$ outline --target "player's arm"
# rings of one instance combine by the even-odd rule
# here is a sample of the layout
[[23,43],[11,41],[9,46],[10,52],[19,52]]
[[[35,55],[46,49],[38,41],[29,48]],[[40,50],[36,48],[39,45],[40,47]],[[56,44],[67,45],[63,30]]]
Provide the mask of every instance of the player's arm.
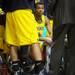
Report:
[[52,30],[50,26],[50,21],[46,16],[45,20],[45,24],[50,37],[52,38]]

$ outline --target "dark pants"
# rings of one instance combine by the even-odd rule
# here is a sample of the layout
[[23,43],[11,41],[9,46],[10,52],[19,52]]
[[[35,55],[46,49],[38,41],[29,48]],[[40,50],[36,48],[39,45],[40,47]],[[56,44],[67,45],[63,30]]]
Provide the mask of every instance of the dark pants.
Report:
[[[75,25],[71,24],[65,24],[63,27],[63,29],[62,26],[60,27],[61,28],[57,30],[54,30],[54,41],[55,43],[53,47],[52,48],[51,57],[50,61],[51,59],[51,67],[50,65],[52,72],[53,70],[54,75],[58,75],[58,71],[60,66],[60,61],[62,54],[66,52],[68,55],[69,56],[65,56],[65,60],[69,58],[68,62],[67,60],[66,63],[66,75],[75,75],[75,63],[74,65],[75,61],[75,37],[74,32],[75,34],[74,30],[75,32]],[[66,33],[68,36],[68,42],[67,46],[68,50],[67,51],[65,50],[64,52],[65,47],[64,49],[64,41]],[[60,31],[58,34],[58,30],[59,31],[60,30]],[[61,31],[60,29],[62,29],[62,30]]]

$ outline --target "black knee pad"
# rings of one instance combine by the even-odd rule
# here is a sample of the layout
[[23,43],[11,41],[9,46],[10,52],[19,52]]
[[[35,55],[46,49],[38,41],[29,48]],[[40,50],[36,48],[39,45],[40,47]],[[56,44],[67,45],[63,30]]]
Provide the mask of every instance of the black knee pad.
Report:
[[18,71],[19,69],[19,62],[18,61],[16,62],[12,62],[11,67],[12,71]]
[[35,66],[34,71],[35,69],[35,74],[37,74],[42,70],[44,69],[44,62],[40,61],[36,61],[38,62],[35,62]]
[[34,64],[30,58],[22,58],[21,63],[21,67],[23,68],[24,72],[30,72],[31,71]]

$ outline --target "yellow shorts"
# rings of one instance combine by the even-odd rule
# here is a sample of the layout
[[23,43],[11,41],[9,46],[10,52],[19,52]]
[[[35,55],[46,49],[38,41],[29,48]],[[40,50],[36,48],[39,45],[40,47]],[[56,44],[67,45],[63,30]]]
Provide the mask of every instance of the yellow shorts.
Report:
[[28,9],[24,10],[17,10],[13,12],[8,12],[6,15],[6,27],[5,36],[5,40],[8,44],[18,46],[24,45],[28,45],[33,43],[37,43],[38,35],[36,27],[36,23],[37,24],[35,20],[34,15],[33,15],[31,10],[26,10]]

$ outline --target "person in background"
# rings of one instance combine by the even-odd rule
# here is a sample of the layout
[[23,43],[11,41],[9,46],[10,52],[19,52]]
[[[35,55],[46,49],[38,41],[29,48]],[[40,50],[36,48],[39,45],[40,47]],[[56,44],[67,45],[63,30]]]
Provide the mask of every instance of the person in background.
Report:
[[[43,59],[45,66],[43,70],[44,71],[39,72],[43,74],[48,73],[49,68],[46,66],[49,65],[49,61],[51,60],[48,60],[48,52],[47,54],[48,50],[50,53],[50,49],[52,40],[52,31],[50,23],[50,21],[47,17],[47,16],[44,15],[44,9],[45,11],[44,7],[45,7],[43,2],[37,2],[35,5],[35,9],[34,13],[35,19],[37,23],[37,27],[39,38],[38,37],[38,42],[40,45],[41,50]],[[47,35],[47,31],[49,34],[50,35]],[[47,47],[48,45],[49,49]],[[47,57],[47,58],[46,59],[46,57]],[[46,68],[47,68],[47,69],[46,70]]]
[[[36,22],[37,22],[37,27],[36,25],[37,28],[39,37],[38,40],[42,40],[46,41],[47,40],[51,42],[52,36],[52,32],[50,26],[50,21],[47,17],[47,16],[44,15],[44,3],[42,2],[37,2],[35,5],[35,10],[34,14]],[[50,36],[46,37],[46,33],[45,26],[47,30],[49,34],[49,35]],[[48,38],[49,38],[49,39],[48,40]]]
[[[66,34],[67,36],[68,41],[67,44],[67,49],[68,47],[67,53],[69,57],[69,59],[66,63],[66,66],[65,75],[75,75],[75,63],[74,65],[75,61],[75,37],[74,33],[75,29],[75,9],[74,11],[75,7],[75,2],[74,0],[70,1],[72,0],[47,0],[48,2],[48,14],[53,16],[54,23],[53,28],[53,42],[55,43],[53,47],[52,48],[51,56],[50,63],[51,61],[51,66],[50,66],[53,73],[52,75],[59,75],[60,71],[62,72],[62,69],[58,67],[60,67],[60,60],[62,56],[63,52],[67,52],[66,51],[66,50],[64,51],[64,47],[65,47],[64,45],[64,41]],[[67,59],[67,55],[66,55],[64,59]]]
[[[49,64],[50,59],[49,61],[48,59],[48,54],[50,54],[46,52],[50,52],[50,49],[52,41],[52,31],[50,23],[51,21],[47,18],[48,17],[44,15],[45,6],[43,2],[37,2],[35,5],[35,7],[34,16],[37,23],[37,26],[36,27],[38,31],[38,37],[39,35],[38,42],[40,44],[40,48],[42,53],[42,56],[45,66],[43,70],[43,71],[40,72],[40,75],[42,73],[43,74],[48,73],[49,67],[48,68]],[[50,35],[47,35],[47,31],[49,34]],[[47,46],[48,46],[48,47],[47,48]],[[48,48],[49,48],[49,49],[48,50]],[[46,59],[46,57],[47,57],[47,58]],[[48,66],[47,67],[47,65],[48,65]]]

